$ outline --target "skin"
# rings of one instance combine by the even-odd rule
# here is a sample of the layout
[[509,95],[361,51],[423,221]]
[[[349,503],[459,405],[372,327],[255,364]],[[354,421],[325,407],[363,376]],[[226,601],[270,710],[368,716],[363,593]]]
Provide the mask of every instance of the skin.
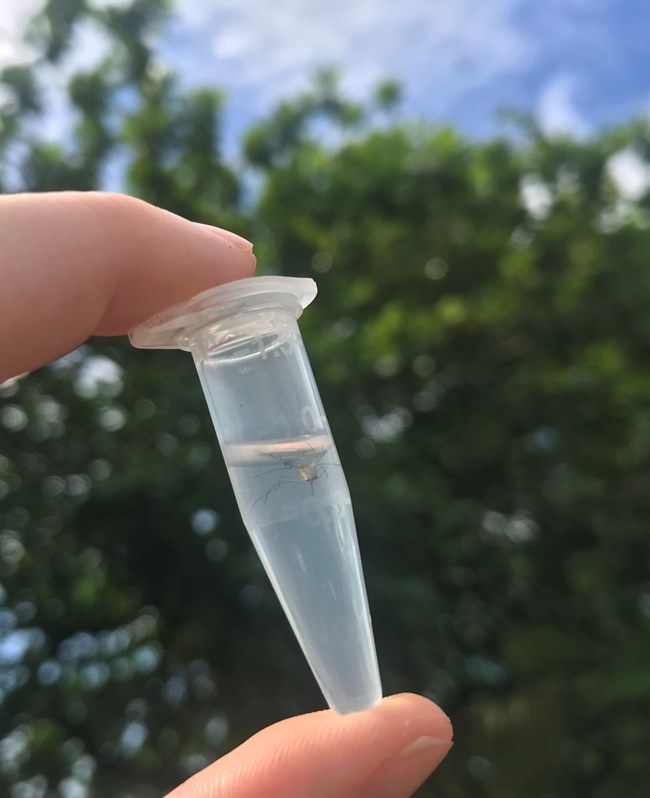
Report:
[[[115,194],[68,192],[0,197],[0,382],[38,367],[74,349],[91,335],[121,335],[154,313],[221,283],[254,275],[255,261],[250,243],[228,231],[191,222],[133,198]],[[371,710],[342,717],[328,710],[285,720],[263,730],[174,790],[171,798],[407,798],[440,763],[452,745],[452,725],[441,710],[422,696],[404,694],[386,699]]]

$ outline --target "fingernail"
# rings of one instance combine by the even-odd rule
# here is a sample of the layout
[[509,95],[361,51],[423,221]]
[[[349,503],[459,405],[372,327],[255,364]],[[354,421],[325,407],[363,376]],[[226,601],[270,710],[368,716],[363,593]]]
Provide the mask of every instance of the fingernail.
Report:
[[381,765],[372,778],[362,798],[408,798],[426,779],[445,757],[454,743],[447,739],[426,736],[422,736],[413,741],[394,757]]
[[239,249],[248,253],[252,252],[253,248],[253,244],[244,238],[230,231],[209,225],[200,223],[194,223],[199,227],[229,243]]

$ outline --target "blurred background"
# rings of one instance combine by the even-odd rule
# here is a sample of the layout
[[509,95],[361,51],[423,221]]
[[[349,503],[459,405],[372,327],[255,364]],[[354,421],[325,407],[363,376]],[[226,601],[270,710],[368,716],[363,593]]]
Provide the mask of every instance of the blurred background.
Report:
[[[0,21],[0,191],[98,189],[124,190],[198,221],[229,227],[254,241],[261,272],[315,277],[320,294],[300,323],[353,495],[385,691],[420,691],[438,702],[455,720],[456,746],[421,798],[647,797],[650,772],[650,173],[648,6],[639,0],[436,2],[258,0],[72,0],[3,0]],[[190,356],[181,352],[136,352],[122,339],[94,339],[57,363],[0,387],[0,793],[14,798],[154,798],[270,722],[323,706],[318,690],[241,524]]]

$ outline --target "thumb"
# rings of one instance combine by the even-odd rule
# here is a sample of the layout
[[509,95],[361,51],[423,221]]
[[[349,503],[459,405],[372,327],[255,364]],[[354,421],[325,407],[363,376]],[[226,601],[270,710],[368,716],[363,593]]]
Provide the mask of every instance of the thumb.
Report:
[[344,716],[325,711],[288,719],[261,731],[239,747],[190,779],[171,793],[169,798],[408,798],[441,761],[452,746],[452,730],[449,720],[439,708],[425,698],[408,693],[383,700],[379,705],[367,711]]

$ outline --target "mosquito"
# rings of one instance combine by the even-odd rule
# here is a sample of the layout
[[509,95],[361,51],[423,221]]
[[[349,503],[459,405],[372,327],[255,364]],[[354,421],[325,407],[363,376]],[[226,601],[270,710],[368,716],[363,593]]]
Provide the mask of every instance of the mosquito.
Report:
[[[303,452],[289,457],[266,452],[259,452],[265,456],[277,461],[279,465],[256,475],[256,479],[277,472],[289,472],[286,477],[280,476],[277,482],[264,494],[254,502],[253,507],[261,501],[265,503],[270,495],[286,484],[306,482],[310,486],[311,494],[314,495],[314,482],[321,477],[329,478],[327,467],[340,466],[340,463],[325,463],[321,461],[330,449],[323,448],[318,451],[309,445],[311,453]],[[295,471],[298,478],[289,478],[291,471]]]

